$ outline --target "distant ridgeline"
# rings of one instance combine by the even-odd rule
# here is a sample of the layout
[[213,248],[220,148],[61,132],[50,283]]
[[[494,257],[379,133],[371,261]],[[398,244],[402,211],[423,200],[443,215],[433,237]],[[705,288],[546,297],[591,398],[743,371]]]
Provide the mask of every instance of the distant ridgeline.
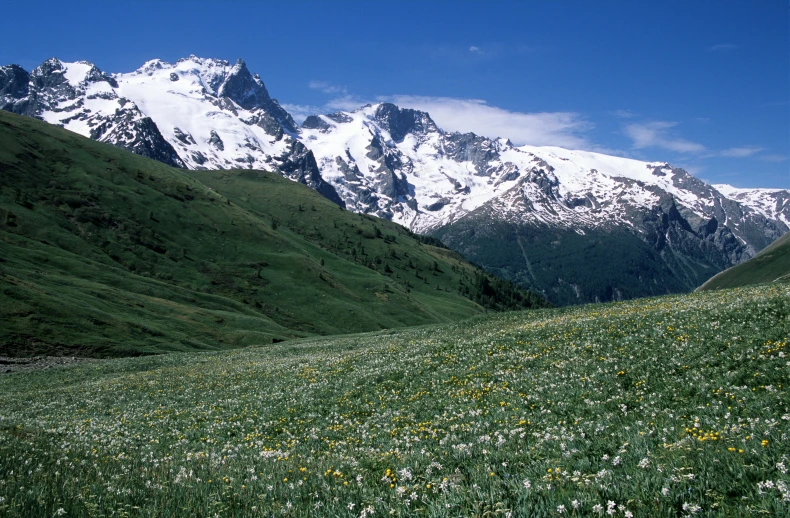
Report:
[[207,350],[269,343],[299,336],[356,332],[458,320],[490,310],[522,309],[548,306],[543,298],[483,272],[433,238],[419,236],[392,222],[349,212],[308,187],[262,171],[192,171],[167,165],[30,118],[0,111],[0,275],[2,290],[0,297],[0,355],[56,354],[102,356],[145,354],[182,350]]

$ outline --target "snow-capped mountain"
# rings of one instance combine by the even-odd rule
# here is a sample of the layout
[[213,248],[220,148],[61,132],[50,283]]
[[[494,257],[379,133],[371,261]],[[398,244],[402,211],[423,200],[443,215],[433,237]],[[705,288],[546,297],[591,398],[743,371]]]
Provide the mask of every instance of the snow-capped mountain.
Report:
[[307,184],[334,201],[340,201],[332,187],[323,181],[312,154],[294,135],[299,130],[292,118],[268,93],[260,77],[251,75],[243,61],[239,59],[233,66],[228,61],[190,57],[173,63],[153,59],[132,73],[108,75],[89,62],[64,63],[53,57],[29,73],[15,65],[0,68],[0,108],[25,115],[36,117],[99,141],[107,142],[176,167],[224,169],[241,168],[274,170],[294,180]]
[[[671,199],[693,226],[725,227],[745,246],[743,253],[750,256],[786,230],[790,216],[786,190],[760,190],[743,194],[732,188],[725,193],[666,163],[653,163],[583,151],[575,151],[554,147],[516,146],[504,139],[494,140],[472,134],[443,132],[426,113],[382,103],[353,111],[308,117],[303,124],[300,138],[314,153],[324,178],[333,185],[348,207],[394,220],[419,232],[429,232],[455,222],[483,206],[490,205],[497,219],[575,229],[627,226],[637,228],[633,211],[658,205],[665,199]],[[771,227],[763,240],[749,235],[752,226]]]
[[713,187],[727,197],[755,210],[771,220],[776,220],[781,222],[790,228],[790,192],[786,189],[736,188],[727,184],[713,184]]
[[454,249],[503,276],[539,290],[558,303],[612,299],[693,289],[719,270],[747,259],[788,230],[790,192],[781,189],[744,193],[730,189],[723,192],[666,163],[643,161],[554,147],[515,146],[506,139],[490,139],[476,135],[445,132],[425,113],[384,103],[346,112],[308,117],[303,124],[300,138],[314,153],[324,178],[331,183],[350,209],[392,219],[419,232],[436,234]]
[[158,129],[155,123],[133,103],[117,94],[118,82],[88,62],[63,63],[53,57],[43,63],[29,74],[18,66],[12,65],[0,68],[0,108],[24,115],[40,118],[48,122],[60,125],[90,138],[111,143],[147,157],[155,159],[176,167],[184,167],[184,163]]
[[193,56],[170,63],[153,59],[132,73],[106,74],[88,62],[64,63],[52,58],[30,73],[14,65],[0,68],[0,108],[35,117],[172,165],[193,169],[270,169],[310,186],[350,210],[394,220],[417,232],[435,234],[476,262],[506,277],[539,290],[557,303],[610,299],[693,289],[716,272],[747,259],[788,230],[790,223],[790,191],[779,189],[737,189],[724,185],[712,186],[664,162],[648,162],[556,147],[514,146],[510,141],[441,130],[427,113],[383,103],[365,106],[353,111],[309,116],[301,126],[270,96],[259,76],[251,74],[242,60],[230,62]]
[[748,259],[788,230],[790,218],[790,190],[738,190],[712,186],[665,162],[648,162],[556,147],[515,146],[506,139],[489,139],[472,133],[462,134],[442,131],[426,113],[383,103],[345,112],[307,117],[299,137],[314,153],[324,178],[331,183],[350,209],[394,220],[418,232],[433,234],[467,257],[506,278],[538,290],[557,304],[619,299],[695,289],[716,272]]
[[509,142],[491,140],[473,135],[449,134],[439,129],[427,113],[399,108],[392,104],[383,103],[373,106],[365,106],[355,111],[308,117],[303,124],[300,139],[314,152],[324,178],[331,183],[349,208],[393,220],[418,232],[425,232],[453,221],[514,186],[519,175],[515,165],[500,155],[508,152],[517,153]]

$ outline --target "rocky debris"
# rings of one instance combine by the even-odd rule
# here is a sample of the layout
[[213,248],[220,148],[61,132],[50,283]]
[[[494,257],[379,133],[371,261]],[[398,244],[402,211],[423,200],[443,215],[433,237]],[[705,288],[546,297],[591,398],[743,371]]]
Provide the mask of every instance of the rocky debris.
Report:
[[257,109],[249,119],[242,119],[242,122],[249,125],[255,125],[262,128],[269,135],[273,136],[278,141],[282,139],[285,134],[282,126],[278,120],[267,112],[261,109]]
[[352,118],[346,114],[342,112],[335,112],[335,113],[324,115],[328,118],[339,124],[351,122]]
[[214,146],[217,150],[224,151],[224,144],[222,140],[219,136],[215,130],[211,130],[210,135],[208,142]]
[[486,137],[479,136],[473,133],[452,133],[447,136],[447,142],[445,146],[445,152],[453,159],[460,162],[468,161],[473,164],[478,176],[487,176],[491,174],[491,163],[500,159],[497,147],[495,143]]
[[302,124],[301,127],[305,129],[310,129],[327,130],[331,128],[330,124],[328,123],[319,116],[315,115],[309,115]]
[[27,100],[29,93],[29,74],[23,69],[17,65],[0,67],[0,109],[13,112],[27,116]]
[[103,360],[85,358],[48,356],[22,357],[12,357],[0,356],[0,374],[32,371],[69,366],[89,362],[98,362]]
[[173,147],[162,135],[156,125],[150,117],[143,117],[134,105],[129,108],[116,111],[114,119],[98,119],[102,121],[91,130],[91,138],[114,145],[132,152],[164,163],[173,167],[186,168],[185,164]]
[[183,144],[188,145],[192,145],[197,144],[191,134],[185,133],[176,126],[174,129],[174,134],[175,138],[182,142]]

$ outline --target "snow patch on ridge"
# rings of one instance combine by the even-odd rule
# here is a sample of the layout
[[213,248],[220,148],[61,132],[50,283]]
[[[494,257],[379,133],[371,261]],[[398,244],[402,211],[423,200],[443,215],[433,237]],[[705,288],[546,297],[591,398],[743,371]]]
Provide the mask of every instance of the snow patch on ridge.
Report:
[[779,220],[790,228],[790,192],[786,189],[750,188],[737,188],[727,184],[714,184],[713,187],[728,198],[751,208],[768,219],[773,220]]

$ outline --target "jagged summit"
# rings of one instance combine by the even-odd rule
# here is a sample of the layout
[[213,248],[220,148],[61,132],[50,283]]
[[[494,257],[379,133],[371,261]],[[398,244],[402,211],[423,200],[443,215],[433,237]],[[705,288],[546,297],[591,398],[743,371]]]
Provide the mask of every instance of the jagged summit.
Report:
[[246,168],[278,171],[292,179],[309,185],[337,203],[342,203],[332,187],[323,181],[311,152],[294,137],[298,128],[292,117],[271,97],[259,76],[251,74],[242,59],[231,65],[229,61],[191,56],[171,63],[158,59],[150,60],[131,73],[107,74],[91,63],[85,61],[70,63],[52,57],[29,73],[17,66],[2,67],[0,74],[0,108],[21,114],[36,117],[98,140],[113,144],[173,166],[197,169],[225,169]]
[[[271,97],[259,75],[250,73],[243,59],[239,58],[233,66],[226,60],[211,58],[202,58],[192,55],[187,58],[182,58],[173,63],[157,59],[146,62],[141,68],[131,74],[152,77],[165,73],[171,82],[182,80],[189,82],[195,82],[204,88],[203,94],[217,98],[228,98],[245,110],[263,109],[276,119],[277,123],[289,132],[297,132],[297,125],[290,115]],[[117,74],[117,77],[128,77],[130,74]]]
[[407,135],[416,135],[439,131],[436,125],[428,113],[416,110],[401,108],[391,103],[380,103],[376,108],[374,118],[379,121],[382,127],[388,131],[392,139],[396,142],[402,142]]

